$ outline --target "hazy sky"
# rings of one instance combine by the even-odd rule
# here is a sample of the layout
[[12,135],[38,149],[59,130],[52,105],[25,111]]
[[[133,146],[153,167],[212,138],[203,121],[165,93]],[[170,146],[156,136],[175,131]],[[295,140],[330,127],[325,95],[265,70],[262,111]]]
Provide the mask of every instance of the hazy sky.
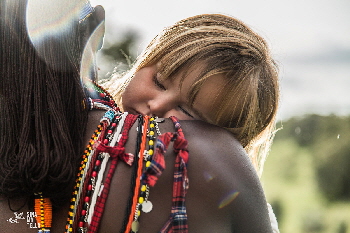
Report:
[[215,0],[211,1],[205,0],[187,0],[167,1],[163,0],[137,1],[92,0],[93,5],[99,4],[104,6],[106,10],[106,40],[111,41],[127,29],[132,29],[138,32],[141,37],[139,50],[143,49],[152,38],[166,26],[170,25],[183,18],[204,13],[220,13],[233,16],[243,21],[268,40],[274,55],[280,65],[281,73],[281,96],[280,117],[285,118],[309,113],[328,114],[332,113],[341,114],[350,114],[350,0],[344,0]]

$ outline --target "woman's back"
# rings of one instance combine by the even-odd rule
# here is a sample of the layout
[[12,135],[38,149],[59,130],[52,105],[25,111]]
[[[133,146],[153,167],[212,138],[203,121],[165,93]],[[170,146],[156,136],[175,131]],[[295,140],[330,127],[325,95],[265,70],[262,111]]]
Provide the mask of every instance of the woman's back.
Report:
[[[188,167],[189,187],[186,197],[186,203],[188,218],[188,226],[189,232],[271,232],[264,195],[257,176],[249,160],[241,146],[230,133],[220,128],[198,121],[183,121],[181,123],[185,136],[188,141],[189,157]],[[165,156],[166,168],[154,187],[150,188],[149,199],[153,204],[153,210],[148,213],[141,213],[139,232],[158,232],[167,221],[171,212],[173,179],[175,154],[171,144]],[[130,182],[133,170],[124,163],[119,163],[112,180],[111,186],[99,232],[115,232],[122,228],[125,212],[130,194]],[[1,228],[6,232],[36,232],[38,229],[29,229],[36,224],[28,217],[33,211],[25,206],[17,212],[23,214],[25,220],[17,219],[18,223],[11,223],[15,216],[9,207],[5,198],[1,203]],[[68,208],[68,204],[58,211],[54,212],[52,232],[63,232],[66,220]],[[103,112],[98,110],[90,113],[86,139],[94,131]],[[136,123],[129,133],[129,139],[126,145],[126,152],[134,153],[136,138]],[[169,120],[159,124],[161,132],[174,132],[173,122]],[[11,201],[11,208],[15,209],[22,204],[25,200],[17,201]]]

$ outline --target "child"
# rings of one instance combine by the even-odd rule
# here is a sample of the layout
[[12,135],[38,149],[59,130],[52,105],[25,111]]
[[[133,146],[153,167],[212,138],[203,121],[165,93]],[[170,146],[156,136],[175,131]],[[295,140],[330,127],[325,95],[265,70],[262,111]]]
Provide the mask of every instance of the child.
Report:
[[[258,35],[243,23],[238,20],[228,16],[212,14],[213,15],[199,15],[182,20],[170,27],[165,29],[156,37],[152,41],[138,58],[130,71],[121,78],[117,75],[112,76],[111,80],[102,85],[112,94],[123,110],[134,114],[151,115],[162,117],[176,116],[181,120],[201,120],[225,128],[235,136],[246,150],[260,177],[264,166],[263,165],[274,135],[275,118],[279,99],[278,72],[276,64],[272,58],[266,42]],[[269,205],[270,218],[274,232],[278,232],[277,222]]]
[[174,115],[181,119],[195,119],[202,120],[226,129],[233,133],[247,151],[260,176],[261,175],[264,161],[272,140],[278,101],[279,93],[277,68],[265,41],[242,22],[229,16],[213,14],[195,16],[183,20],[168,28],[154,38],[137,60],[129,72],[121,79],[116,75],[104,85],[123,109],[132,113],[154,115],[161,117],[167,117]]

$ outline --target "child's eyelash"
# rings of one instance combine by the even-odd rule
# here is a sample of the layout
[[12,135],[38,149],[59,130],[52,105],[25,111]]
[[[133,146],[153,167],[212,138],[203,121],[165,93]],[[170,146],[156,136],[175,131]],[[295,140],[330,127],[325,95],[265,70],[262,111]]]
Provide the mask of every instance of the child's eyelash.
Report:
[[153,80],[156,86],[163,90],[167,90],[166,89],[163,84],[161,84],[158,80],[156,76],[153,76]]
[[192,118],[194,118],[194,116],[192,115],[180,106],[177,107],[184,113]]

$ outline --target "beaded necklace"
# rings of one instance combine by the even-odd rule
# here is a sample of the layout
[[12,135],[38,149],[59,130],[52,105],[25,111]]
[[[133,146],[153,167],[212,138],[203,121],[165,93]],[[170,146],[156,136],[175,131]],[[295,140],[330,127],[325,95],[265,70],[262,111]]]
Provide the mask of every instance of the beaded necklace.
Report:
[[[151,211],[153,206],[149,199],[149,189],[155,184],[165,167],[164,155],[170,142],[174,140],[174,150],[176,155],[173,190],[173,207],[168,221],[160,232],[176,231],[187,232],[187,216],[184,201],[188,186],[187,167],[188,154],[187,149],[187,142],[184,138],[181,128],[176,118],[172,117],[177,132],[161,134],[158,127],[156,118],[147,116],[143,117],[121,113],[110,95],[101,87],[93,82],[84,82],[89,92],[94,93],[98,98],[88,98],[87,102],[90,110],[94,108],[107,110],[90,140],[82,156],[69,208],[65,232],[93,233],[98,231],[100,222],[109,190],[110,183],[119,160],[133,167],[134,171],[131,182],[130,200],[127,209],[123,227],[121,232],[129,233],[137,232],[139,228],[139,219],[142,212],[147,213]],[[38,232],[45,233],[50,232],[52,216],[50,200],[39,193],[35,203],[38,224],[40,228]],[[132,154],[126,154],[124,146],[128,137],[128,131],[138,118],[139,122],[136,149],[137,157]],[[103,178],[108,160],[111,164],[104,181]]]
[[128,115],[125,120],[123,132],[121,136],[117,146],[114,147],[101,144],[97,147],[98,150],[110,154],[111,161],[109,170],[106,178],[104,182],[104,186],[101,189],[99,195],[97,199],[96,205],[92,214],[92,219],[87,232],[97,232],[102,215],[108,195],[111,181],[119,160],[124,161],[127,165],[131,165],[134,160],[134,156],[131,154],[126,154],[124,146],[127,140],[129,130],[136,120],[137,116],[133,115]]
[[86,94],[90,97],[87,99],[88,109],[92,110],[93,109],[106,109],[106,105],[107,106],[111,108],[116,111],[120,111],[116,104],[112,96],[102,87],[95,82],[87,78],[83,80],[85,81],[84,82]]
[[[109,94],[101,87],[94,82],[85,82],[86,88],[91,96],[95,96],[95,99],[88,98],[89,109],[95,108],[108,110],[103,117],[97,131],[100,133],[93,136],[82,158],[81,164],[72,196],[71,203],[66,226],[66,232],[71,232],[75,229],[79,232],[86,232],[88,228],[90,233],[97,230],[100,218],[109,189],[109,183],[114,171],[115,167],[113,163],[117,157],[113,147],[119,139],[121,128],[128,114],[122,114]],[[107,177],[106,181],[102,184],[103,175],[106,169],[106,164],[111,157],[112,159],[112,164]],[[133,159],[132,154],[123,158],[125,162],[131,164]],[[102,211],[96,211],[96,207],[101,209],[102,204]],[[133,124],[132,119],[128,125]]]
[[[139,228],[139,219],[142,210],[144,213],[148,213],[152,210],[153,206],[152,203],[148,200],[149,194],[149,187],[145,181],[144,176],[143,177],[140,173],[140,186],[139,184],[137,188],[139,188],[138,195],[137,203],[134,212],[133,221],[131,224],[131,231],[133,232],[137,232]],[[150,117],[149,120],[149,130],[147,130],[147,134],[143,134],[146,135],[148,139],[148,149],[146,150],[140,150],[140,153],[143,153],[143,157],[145,162],[145,167],[144,172],[150,167],[153,154],[154,154],[154,142],[156,138],[155,131],[155,127],[156,123],[154,117]],[[143,140],[143,145],[146,144]],[[136,198],[136,193],[134,195]],[[146,139],[146,137],[143,138]],[[128,227],[127,230],[129,230]]]

